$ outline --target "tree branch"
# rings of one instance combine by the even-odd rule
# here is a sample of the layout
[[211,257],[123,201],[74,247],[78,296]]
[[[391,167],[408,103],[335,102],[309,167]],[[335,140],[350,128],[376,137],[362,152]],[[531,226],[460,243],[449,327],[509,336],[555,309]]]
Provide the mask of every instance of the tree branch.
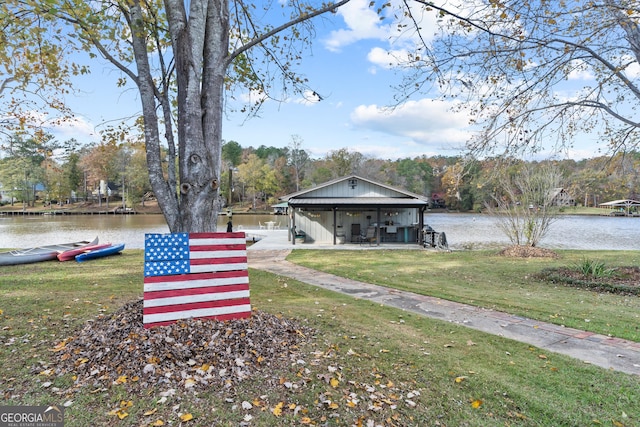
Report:
[[273,36],[293,26],[326,13],[331,12],[350,2],[352,0],[342,0],[338,2],[326,5],[326,6],[309,13],[302,14],[295,19],[279,26],[253,39],[235,50],[228,56],[226,66],[227,66],[239,55],[245,52],[251,48],[263,42]]

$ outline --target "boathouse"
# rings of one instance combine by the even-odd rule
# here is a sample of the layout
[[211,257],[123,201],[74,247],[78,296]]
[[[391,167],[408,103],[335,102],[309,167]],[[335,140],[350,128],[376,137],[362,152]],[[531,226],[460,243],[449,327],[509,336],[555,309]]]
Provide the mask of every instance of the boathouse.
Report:
[[423,215],[429,204],[428,198],[354,175],[330,181],[318,186],[279,198],[288,205],[290,240],[294,245],[298,242],[331,244],[358,243],[379,244],[393,243],[422,244]]

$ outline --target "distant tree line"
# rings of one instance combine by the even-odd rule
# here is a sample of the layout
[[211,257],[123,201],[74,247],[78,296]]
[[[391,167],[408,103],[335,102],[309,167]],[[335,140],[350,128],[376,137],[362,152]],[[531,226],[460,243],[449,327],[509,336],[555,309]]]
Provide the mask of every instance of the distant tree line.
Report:
[[[373,158],[345,148],[331,151],[321,158],[312,158],[304,148],[301,136],[293,135],[288,145],[282,148],[270,146],[243,146],[235,141],[226,141],[222,147],[221,208],[231,203],[235,208],[262,209],[278,202],[278,197],[315,186],[333,179],[353,174],[431,198],[435,206],[464,211],[478,210],[500,199],[505,177],[517,176],[526,167],[552,163],[561,174],[561,186],[574,198],[577,205],[594,206],[606,201],[627,198],[640,199],[640,152],[634,152],[576,160],[569,159],[539,162],[499,158],[476,159],[465,156],[423,156],[393,160]],[[129,207],[139,203],[151,192],[143,142],[130,141],[115,131],[104,133],[101,143],[81,144],[74,139],[59,143],[51,135],[39,132],[29,135],[16,133],[0,144],[0,191],[2,203],[21,202],[32,206],[37,198],[42,202],[74,200],[95,201],[101,182],[109,182]]]

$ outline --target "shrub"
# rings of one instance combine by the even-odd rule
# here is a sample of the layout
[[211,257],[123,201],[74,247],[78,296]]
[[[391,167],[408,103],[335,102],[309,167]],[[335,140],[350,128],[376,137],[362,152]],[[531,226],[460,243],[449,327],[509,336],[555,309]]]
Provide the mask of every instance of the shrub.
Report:
[[615,270],[610,268],[606,268],[605,263],[601,261],[592,260],[587,258],[583,258],[580,262],[575,265],[576,270],[581,273],[585,276],[589,276],[599,278],[606,277],[610,277],[614,274]]

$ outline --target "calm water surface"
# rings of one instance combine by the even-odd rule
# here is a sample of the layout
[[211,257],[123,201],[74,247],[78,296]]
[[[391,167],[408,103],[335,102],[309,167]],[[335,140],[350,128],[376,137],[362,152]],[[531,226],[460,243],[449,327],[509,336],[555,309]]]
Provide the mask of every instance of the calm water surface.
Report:
[[[144,233],[167,233],[168,229],[161,215],[89,215],[63,216],[42,216],[16,217],[0,216],[0,248],[26,248],[41,245],[92,239],[97,236],[102,242],[125,243],[127,248],[144,248]],[[640,218],[585,216],[569,216],[562,217],[552,225],[550,232],[542,241],[539,246],[554,249],[588,249],[633,250],[640,249]],[[470,249],[499,248],[509,244],[509,241],[497,227],[494,219],[486,215],[435,213],[425,215],[425,222],[438,231],[445,232],[450,248],[455,250]],[[260,222],[273,221],[281,223],[282,227],[286,229],[286,217],[269,215],[233,215],[234,228],[241,225],[245,230],[257,230]],[[226,229],[226,216],[222,215],[217,228],[222,231]]]
[[[127,249],[144,249],[144,233],[168,233],[169,229],[162,215],[72,215],[0,216],[0,248],[25,248],[50,244],[87,240],[92,240],[97,236],[101,242],[125,243]],[[235,230],[239,224],[246,229],[258,230],[260,223],[264,224],[267,221],[279,221],[285,227],[287,217],[268,215],[234,215],[233,220]],[[218,223],[218,230],[225,231],[226,227],[227,217],[221,214]]]
[[[625,250],[635,250],[640,249],[640,217],[619,217],[567,215],[561,217],[551,225],[550,230],[538,246],[552,249]],[[438,231],[445,231],[450,248],[456,249],[470,249],[499,248],[511,244],[509,240],[497,226],[495,220],[487,215],[457,214],[426,214],[425,221]]]

